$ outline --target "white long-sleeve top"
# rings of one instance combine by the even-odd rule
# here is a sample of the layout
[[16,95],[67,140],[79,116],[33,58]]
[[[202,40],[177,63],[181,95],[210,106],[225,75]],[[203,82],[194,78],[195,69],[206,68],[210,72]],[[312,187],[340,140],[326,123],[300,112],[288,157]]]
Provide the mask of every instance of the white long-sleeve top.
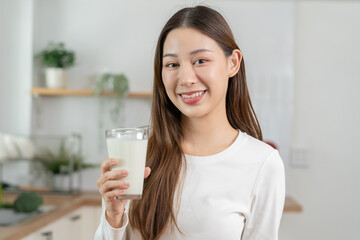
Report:
[[[239,130],[239,135],[231,146],[218,154],[202,157],[184,155],[187,166],[184,177],[179,211],[177,217],[177,223],[183,235],[174,226],[173,231],[168,227],[161,240],[217,240],[221,239],[232,240],[278,240],[278,230],[283,210],[285,195],[285,179],[284,166],[277,150]],[[115,229],[110,226],[105,217],[105,209],[103,204],[103,212],[100,223],[95,235],[95,240],[108,240],[119,239],[142,240],[140,233],[132,228],[129,223],[126,211],[123,218],[123,227]]]

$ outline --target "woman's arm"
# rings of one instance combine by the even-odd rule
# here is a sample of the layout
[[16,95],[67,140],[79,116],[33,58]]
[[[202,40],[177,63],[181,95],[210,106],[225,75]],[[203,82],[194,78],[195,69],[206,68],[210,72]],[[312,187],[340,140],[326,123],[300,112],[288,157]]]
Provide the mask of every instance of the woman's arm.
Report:
[[119,228],[114,228],[110,225],[105,216],[105,207],[104,200],[102,200],[102,213],[100,221],[100,223],[95,234],[94,240],[125,240],[126,238],[126,231],[125,231],[128,224],[128,217],[126,212],[126,210],[122,216],[122,226]]
[[[118,159],[112,159],[108,158],[102,163],[101,168],[101,175],[97,182],[98,188],[99,186],[99,191],[102,196],[102,214],[98,228],[94,237],[95,240],[125,240],[126,236],[125,230],[128,224],[128,218],[126,210],[128,205],[128,200],[113,198],[123,194],[125,189],[126,189],[130,186],[122,180],[129,174],[126,170],[117,170],[111,171],[110,168],[118,163]],[[144,178],[147,178],[150,174],[151,170],[149,167],[145,167]]]
[[278,240],[278,231],[283,211],[285,196],[285,175],[283,162],[276,149],[264,162],[258,174],[251,196],[250,214],[246,220],[242,238],[242,240]]

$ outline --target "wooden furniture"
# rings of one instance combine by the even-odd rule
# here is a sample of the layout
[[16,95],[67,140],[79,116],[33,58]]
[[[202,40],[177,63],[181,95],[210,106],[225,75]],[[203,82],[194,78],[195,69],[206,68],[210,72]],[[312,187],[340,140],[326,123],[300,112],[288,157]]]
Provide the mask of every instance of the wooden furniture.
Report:
[[[94,92],[91,90],[80,90],[62,89],[58,89],[38,88],[32,88],[30,92],[34,95],[53,96],[94,96]],[[148,92],[129,92],[128,97],[133,98],[152,98],[152,93]],[[107,96],[111,96],[113,94],[106,92],[101,95]]]

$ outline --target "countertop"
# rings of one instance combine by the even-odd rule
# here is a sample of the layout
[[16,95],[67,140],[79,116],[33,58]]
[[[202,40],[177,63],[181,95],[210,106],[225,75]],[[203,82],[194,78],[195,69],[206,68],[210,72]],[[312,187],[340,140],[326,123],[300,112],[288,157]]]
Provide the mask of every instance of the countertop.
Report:
[[[0,240],[17,240],[22,238],[40,229],[50,223],[70,213],[80,207],[85,206],[101,206],[101,195],[97,192],[82,192],[82,193],[74,195],[46,194],[42,194],[43,198],[43,205],[52,205],[56,206],[54,210],[44,213],[38,215],[32,218],[15,225],[6,227],[0,227]],[[292,198],[287,195],[285,202],[284,212],[302,212],[302,207]],[[4,193],[4,202],[13,202],[18,194],[8,194]]]
[[[43,205],[54,205],[55,209],[51,211],[44,213],[38,215],[34,217],[12,226],[0,227],[0,240],[18,240],[22,238],[52,222],[70,213],[80,207],[85,206],[101,206],[101,197],[99,192],[83,192],[83,193],[71,195],[72,194],[66,194],[62,195],[58,194],[41,194],[43,197]],[[16,198],[18,194],[4,194],[4,202],[13,202]]]

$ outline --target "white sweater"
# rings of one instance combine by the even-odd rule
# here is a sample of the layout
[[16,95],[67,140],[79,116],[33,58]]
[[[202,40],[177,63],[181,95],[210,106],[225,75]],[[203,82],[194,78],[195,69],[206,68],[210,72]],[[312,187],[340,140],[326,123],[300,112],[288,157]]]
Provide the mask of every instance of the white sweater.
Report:
[[[231,146],[217,154],[204,157],[199,157],[184,155],[187,163],[187,169],[184,180],[179,211],[177,217],[177,223],[184,236],[176,230],[171,231],[169,227],[160,240],[176,240],[180,239],[195,240],[274,240],[278,239],[278,230],[283,210],[285,195],[285,176],[283,163],[277,150],[243,132],[239,132],[238,137]],[[124,227],[116,229],[111,227],[105,219],[105,210],[103,204],[103,212],[100,223],[95,235],[96,240],[108,240],[119,239],[142,240],[141,235],[128,224],[128,214],[124,214]]]

